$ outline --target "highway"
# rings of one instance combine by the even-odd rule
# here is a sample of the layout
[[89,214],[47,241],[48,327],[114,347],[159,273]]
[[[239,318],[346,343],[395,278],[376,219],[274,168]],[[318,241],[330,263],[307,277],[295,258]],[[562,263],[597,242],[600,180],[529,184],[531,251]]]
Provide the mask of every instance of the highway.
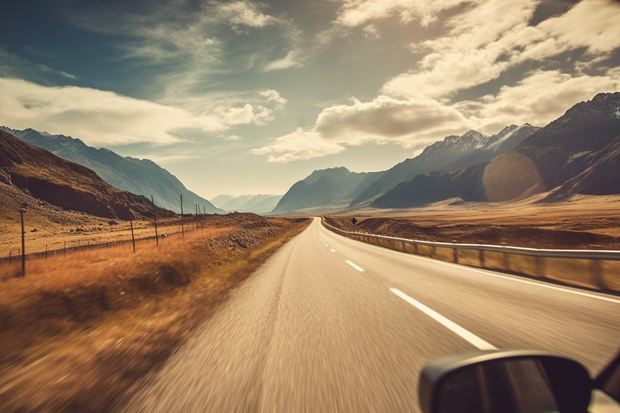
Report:
[[519,348],[547,350],[569,356],[584,364],[592,374],[596,373],[620,350],[620,297],[555,285],[515,276],[461,266],[393,251],[347,239],[324,229],[316,217],[307,229],[284,246],[256,271],[169,361],[124,408],[128,412],[418,412],[417,386],[419,373],[426,363],[439,357],[482,348]]

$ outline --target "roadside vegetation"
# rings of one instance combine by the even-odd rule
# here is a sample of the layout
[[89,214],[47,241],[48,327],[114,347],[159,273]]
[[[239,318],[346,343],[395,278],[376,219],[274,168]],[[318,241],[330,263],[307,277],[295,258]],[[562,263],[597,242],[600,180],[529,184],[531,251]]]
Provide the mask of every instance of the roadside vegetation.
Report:
[[161,239],[158,247],[153,240],[139,241],[134,255],[131,243],[111,248],[95,249],[28,261],[28,277],[19,279],[21,263],[0,264],[0,404],[1,412],[106,412],[114,409],[121,397],[132,391],[148,373],[161,366],[172,353],[214,310],[240,282],[282,245],[304,229],[311,221],[303,219],[266,218],[251,214],[231,214],[211,219],[205,229]]

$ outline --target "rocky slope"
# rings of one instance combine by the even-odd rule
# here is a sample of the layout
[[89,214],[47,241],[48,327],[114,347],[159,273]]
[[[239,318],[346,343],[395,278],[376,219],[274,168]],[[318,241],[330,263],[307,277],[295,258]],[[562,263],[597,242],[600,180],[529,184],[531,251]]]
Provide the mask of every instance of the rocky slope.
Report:
[[190,191],[173,175],[150,160],[127,157],[123,157],[105,148],[98,149],[86,145],[81,140],[62,135],[54,135],[44,132],[39,132],[32,129],[14,130],[0,125],[0,129],[13,135],[32,145],[45,149],[57,155],[93,170],[105,181],[116,188],[139,195],[145,195],[149,200],[152,194],[156,204],[176,212],[180,212],[180,196],[182,193],[185,212],[192,212],[196,203],[205,208],[210,213],[225,213],[216,207],[207,200]]
[[[57,156],[48,151],[29,144],[5,132],[0,130],[0,183],[19,188],[33,197],[64,209],[78,211],[99,217],[129,219],[140,216],[152,216],[150,202],[143,197],[117,189],[105,182],[92,170]],[[170,211],[159,209],[158,214],[173,215]]]

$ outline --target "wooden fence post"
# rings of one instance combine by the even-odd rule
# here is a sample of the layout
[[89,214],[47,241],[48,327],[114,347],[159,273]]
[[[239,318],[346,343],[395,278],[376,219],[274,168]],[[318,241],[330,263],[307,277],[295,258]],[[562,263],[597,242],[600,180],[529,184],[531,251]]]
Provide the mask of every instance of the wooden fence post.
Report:
[[26,273],[26,267],[25,260],[26,262],[25,249],[25,236],[24,221],[24,217],[23,215],[25,211],[25,207],[23,205],[20,209],[21,220],[22,244],[22,277],[25,277]]
[[184,237],[184,230],[183,213],[183,201],[182,194],[180,194],[181,210],[181,221],[182,237]]
[[156,215],[155,206],[153,198],[153,195],[151,195],[153,211],[154,225],[155,229],[156,243],[157,247],[159,245],[159,241],[157,228],[157,224]]
[[133,222],[131,218],[130,219],[131,233],[132,237],[133,251],[134,254],[136,252],[135,245],[135,239],[134,235]]

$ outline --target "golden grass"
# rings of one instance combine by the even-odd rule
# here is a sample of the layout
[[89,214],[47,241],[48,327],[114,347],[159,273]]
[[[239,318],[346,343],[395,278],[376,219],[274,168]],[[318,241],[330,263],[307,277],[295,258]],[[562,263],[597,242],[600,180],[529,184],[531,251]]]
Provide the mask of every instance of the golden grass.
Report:
[[229,290],[238,284],[280,246],[307,226],[308,220],[267,219],[251,215],[233,220],[222,220],[225,224],[186,234],[185,239],[175,235],[162,240],[157,248],[152,240],[144,242],[133,255],[130,244],[108,249],[93,250],[29,262],[27,278],[12,277],[20,269],[17,264],[0,268],[0,307],[0,412],[48,411],[53,412],[81,411],[98,412],[109,411],[122,395],[150,371],[162,364],[177,345],[185,340],[194,328],[200,324],[227,295]]

